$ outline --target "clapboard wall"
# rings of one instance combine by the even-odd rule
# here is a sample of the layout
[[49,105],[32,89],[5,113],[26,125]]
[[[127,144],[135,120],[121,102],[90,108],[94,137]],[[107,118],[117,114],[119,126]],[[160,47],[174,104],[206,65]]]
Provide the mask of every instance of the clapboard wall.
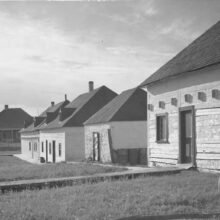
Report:
[[[152,84],[147,86],[148,96],[148,160],[150,166],[160,165],[164,166],[165,165],[177,164],[179,157],[179,107],[194,106],[195,110],[195,135],[196,165],[199,169],[220,170],[220,98],[215,94],[220,92],[220,65],[216,65],[214,66],[188,73],[181,74],[178,76]],[[168,143],[156,143],[156,114],[168,113]],[[185,95],[189,95],[191,97],[190,101],[185,101]],[[163,103],[162,108],[159,103]],[[174,98],[177,102],[173,102]]]

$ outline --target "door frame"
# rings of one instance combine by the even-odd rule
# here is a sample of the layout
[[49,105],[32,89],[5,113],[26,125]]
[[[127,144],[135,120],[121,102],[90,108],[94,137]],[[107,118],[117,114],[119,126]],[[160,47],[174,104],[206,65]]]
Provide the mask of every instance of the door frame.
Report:
[[192,113],[192,144],[191,148],[192,147],[191,151],[192,159],[191,163],[194,165],[196,164],[196,159],[195,154],[196,156],[196,152],[195,145],[196,147],[195,140],[195,107],[193,104],[192,106],[180,107],[179,110],[179,154],[178,163],[182,164],[183,163],[182,160],[182,141],[181,124],[181,113],[187,111],[191,111]]

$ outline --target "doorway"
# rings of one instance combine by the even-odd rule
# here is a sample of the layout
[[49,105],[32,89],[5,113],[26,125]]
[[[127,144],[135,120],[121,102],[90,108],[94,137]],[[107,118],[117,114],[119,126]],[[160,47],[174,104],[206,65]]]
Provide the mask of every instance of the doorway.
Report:
[[195,164],[195,121],[194,110],[194,106],[190,106],[188,107],[184,107],[179,109],[179,156],[179,162],[182,163],[191,163]]
[[48,162],[48,141],[46,139],[46,162]]
[[94,132],[93,135],[93,161],[100,161],[100,134],[98,132]]
[[56,147],[56,143],[54,140],[52,143],[52,149],[53,159],[53,163],[57,162],[56,161],[56,149],[55,145]]

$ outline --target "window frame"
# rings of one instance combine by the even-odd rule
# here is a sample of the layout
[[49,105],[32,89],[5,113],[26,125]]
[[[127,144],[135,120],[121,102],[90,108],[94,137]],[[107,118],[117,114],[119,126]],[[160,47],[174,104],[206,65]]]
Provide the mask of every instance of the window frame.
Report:
[[[156,143],[169,143],[169,130],[168,117],[168,113],[166,112],[167,113],[156,114]],[[158,125],[158,118],[161,117],[165,117],[165,121],[166,125],[165,124],[166,128],[165,139],[159,139],[158,136],[159,138],[158,132],[158,128],[159,130]]]

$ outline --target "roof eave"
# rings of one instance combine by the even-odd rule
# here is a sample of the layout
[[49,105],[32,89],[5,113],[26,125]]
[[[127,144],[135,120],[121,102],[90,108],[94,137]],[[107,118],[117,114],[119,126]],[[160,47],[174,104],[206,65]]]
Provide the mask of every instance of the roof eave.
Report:
[[179,77],[180,75],[189,73],[203,69],[208,68],[212,66],[214,66],[220,64],[220,62],[215,62],[215,63],[208,65],[198,68],[193,69],[188,71],[177,73],[170,76],[165,77],[160,79],[148,82],[146,82],[145,84],[141,84],[140,83],[139,88],[147,87],[146,86],[158,83],[158,82],[165,81],[165,80]]

